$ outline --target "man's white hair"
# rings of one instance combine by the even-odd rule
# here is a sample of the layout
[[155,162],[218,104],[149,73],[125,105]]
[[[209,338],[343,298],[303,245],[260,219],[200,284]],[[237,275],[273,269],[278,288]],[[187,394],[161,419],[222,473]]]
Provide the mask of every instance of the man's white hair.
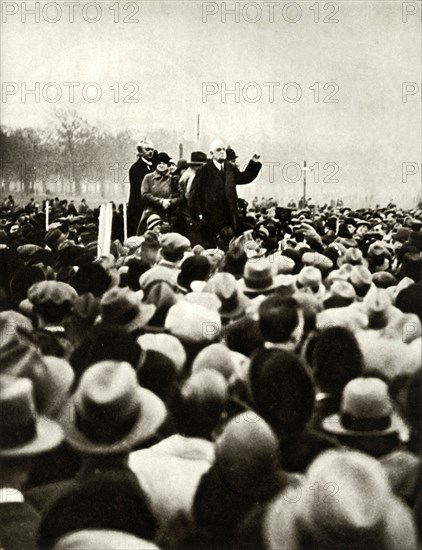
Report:
[[226,147],[224,143],[221,139],[217,138],[213,140],[210,145],[210,152],[216,151],[215,150],[219,147]]

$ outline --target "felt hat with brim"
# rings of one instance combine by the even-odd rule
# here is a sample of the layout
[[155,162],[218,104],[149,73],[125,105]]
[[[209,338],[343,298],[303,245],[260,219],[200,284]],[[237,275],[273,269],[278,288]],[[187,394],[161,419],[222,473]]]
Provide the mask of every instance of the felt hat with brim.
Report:
[[191,157],[189,162],[188,163],[189,166],[201,166],[207,162],[207,155],[204,153],[200,151],[196,151],[191,153]]
[[114,287],[105,293],[102,298],[100,304],[100,312],[101,310],[100,320],[105,323],[116,324],[123,327],[126,331],[133,331],[144,327],[152,318],[156,310],[156,306],[152,304],[141,303],[135,292],[127,288]]
[[401,277],[410,277],[416,281],[420,279],[422,272],[422,257],[420,254],[407,252],[409,253],[404,254],[400,268],[399,273]]
[[[310,547],[339,548],[349,548],[351,540],[353,548],[363,548],[372,546],[375,540],[379,548],[390,549],[411,550],[417,547],[417,532],[410,508],[393,494],[385,470],[377,460],[363,453],[345,449],[327,451],[319,455],[307,470],[303,483],[303,487],[332,487],[333,493],[338,491],[337,495],[327,498],[323,505],[315,496],[313,491],[303,491],[303,498],[298,499],[297,505],[285,502],[285,508],[297,509],[301,520],[288,522],[298,527],[296,540],[300,549],[304,547],[299,541],[307,540]],[[279,526],[278,531],[283,533],[284,518],[279,516],[274,524]],[[277,538],[278,548],[283,547],[283,538]],[[277,545],[270,545],[270,550],[275,550]]]
[[397,230],[392,236],[392,240],[397,242],[404,243],[408,240],[411,233],[410,229],[405,227],[401,227],[397,229]]
[[353,285],[356,290],[362,287],[367,287],[368,289],[371,284],[372,280],[372,276],[368,268],[364,266],[353,266],[349,276],[349,282]]
[[1,374],[0,379],[0,409],[1,415],[0,458],[14,458],[38,455],[53,449],[59,445],[63,438],[63,432],[60,425],[48,418],[37,413],[35,406],[32,381],[27,378],[23,378]]
[[244,314],[250,301],[238,288],[236,279],[231,273],[220,272],[222,273],[216,273],[206,284],[203,291],[215,294],[221,303],[219,310],[220,315],[222,319],[230,319],[237,318]]
[[318,268],[324,274],[329,272],[333,267],[333,261],[328,257],[324,255],[317,252],[305,252],[302,256],[302,262],[304,266],[313,266]]
[[135,371],[129,363],[108,360],[94,364],[86,370],[81,379],[77,390],[63,412],[60,421],[64,429],[67,442],[74,448],[83,453],[94,455],[123,453],[128,452],[137,445],[153,436],[166,419],[166,407],[159,397],[150,391],[138,385]]
[[61,537],[56,542],[54,546],[54,550],[112,550],[120,549],[131,550],[160,550],[157,546],[150,541],[139,538],[127,532],[104,529],[82,529],[84,530],[74,531]]
[[374,438],[395,432],[399,433],[403,431],[405,426],[393,409],[392,403],[388,393],[388,387],[385,382],[377,378],[355,378],[346,385],[343,391],[340,412],[329,416],[323,420],[322,425],[324,430],[333,434],[353,436],[362,436],[369,435]]
[[238,288],[247,295],[257,295],[274,290],[281,286],[284,275],[275,275],[276,270],[274,264],[268,258],[262,257],[255,259],[250,259],[246,262],[244,270],[244,275],[242,279],[238,281]]
[[[202,304],[192,303],[185,298],[183,298],[170,308],[165,320],[165,328],[184,343],[200,344],[208,342],[209,343],[219,338],[221,331],[221,319],[218,310],[219,304],[215,310],[211,307],[207,307]],[[192,295],[198,295],[206,293],[192,293]]]
[[337,264],[339,268],[346,263],[353,265],[351,266],[358,265],[363,265],[367,267],[368,264],[366,260],[364,259],[362,251],[359,249],[354,247],[348,249],[345,254],[338,259]]
[[368,257],[371,262],[373,271],[384,271],[388,270],[390,263],[391,255],[385,245],[378,241],[371,244],[368,250]]
[[299,291],[312,293],[318,296],[322,296],[325,291],[324,287],[322,284],[322,278],[321,271],[313,266],[304,266],[296,278],[296,286]]
[[410,234],[408,240],[409,244],[410,244],[416,247],[420,251],[422,251],[422,231],[416,231],[412,230]]
[[323,304],[325,308],[341,307],[345,307],[353,303],[356,299],[356,293],[354,288],[352,284],[346,281],[334,281],[330,288],[329,292],[324,296]]
[[187,355],[182,343],[174,335],[163,333],[146,333],[138,337],[137,341],[143,351],[151,350],[159,352],[171,359],[179,372],[182,370],[186,360]]

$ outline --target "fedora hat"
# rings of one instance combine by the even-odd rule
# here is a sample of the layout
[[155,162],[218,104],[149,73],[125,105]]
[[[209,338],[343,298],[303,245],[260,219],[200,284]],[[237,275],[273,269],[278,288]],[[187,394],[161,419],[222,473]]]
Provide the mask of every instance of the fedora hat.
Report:
[[410,234],[408,240],[409,244],[410,244],[416,247],[420,251],[422,251],[422,231],[416,231],[412,230]]
[[271,291],[281,286],[284,275],[275,275],[276,270],[274,264],[267,258],[261,257],[259,258],[253,258],[248,260],[245,265],[243,278],[238,281],[238,288],[247,295],[256,295]]
[[[410,550],[417,547],[416,525],[413,520],[411,510],[393,494],[385,470],[377,460],[362,453],[345,450],[330,450],[320,454],[311,465],[306,473],[304,483],[305,487],[332,487],[332,496],[321,500],[308,490],[304,498],[299,500],[301,534],[305,535],[301,540],[308,540],[309,547],[328,548],[355,548],[374,547],[406,550]],[[293,505],[286,503],[288,507]]]
[[112,454],[128,452],[137,445],[154,435],[166,418],[166,408],[160,398],[150,391],[138,385],[135,371],[129,363],[110,360],[106,360],[93,365],[86,370],[73,397],[65,408],[60,420],[65,432],[66,439],[71,446],[82,453],[91,454]]
[[353,266],[358,265],[363,265],[367,267],[368,263],[364,258],[361,250],[355,247],[353,247],[346,250],[345,254],[338,259],[337,262],[338,267],[340,267],[344,264],[349,264]]
[[388,387],[385,382],[377,378],[361,378],[352,379],[344,388],[341,403],[340,412],[329,416],[323,420],[322,425],[325,431],[338,435],[359,436],[369,435],[374,438],[393,433],[399,434],[405,426],[393,409],[392,403],[388,393]]
[[305,252],[302,256],[302,262],[304,266],[313,266],[317,268],[324,274],[329,272],[333,267],[333,261],[328,257],[320,253],[316,252]]
[[397,242],[404,243],[408,240],[411,233],[410,229],[405,227],[401,227],[397,229],[397,230],[392,236],[392,240]]
[[324,298],[323,303],[325,308],[345,307],[353,303],[356,299],[356,293],[354,288],[352,284],[346,281],[334,281],[331,286],[329,291]]
[[407,252],[403,257],[402,262],[400,268],[399,273],[401,277],[408,277],[416,281],[420,280],[422,272],[422,257],[420,254]]
[[201,166],[207,162],[207,156],[204,152],[198,151],[196,151],[191,153],[191,157],[189,162],[188,163],[189,166]]
[[117,324],[128,331],[133,331],[143,327],[151,320],[157,308],[152,304],[145,304],[140,302],[136,293],[128,288],[124,288],[114,287],[105,293],[102,298],[100,304],[100,312],[101,310],[100,320],[105,323]]
[[315,267],[311,266],[304,266],[296,278],[296,286],[298,290],[306,292],[311,292],[316,295],[321,296],[324,292],[324,288],[322,284],[322,276],[320,270]]
[[6,458],[32,456],[48,451],[58,446],[64,437],[60,425],[46,417],[41,415],[36,411],[33,392],[33,385],[30,379],[6,375],[0,375],[0,414],[1,418],[0,457]]
[[219,310],[220,315],[222,319],[233,319],[242,316],[246,311],[246,309],[250,301],[238,288],[236,278],[231,273],[221,272],[215,274],[207,283],[203,290],[205,292],[209,292],[215,294],[221,303]]
[[373,271],[387,271],[390,266],[391,255],[388,249],[380,242],[378,241],[371,244],[368,250],[368,257],[371,262]]

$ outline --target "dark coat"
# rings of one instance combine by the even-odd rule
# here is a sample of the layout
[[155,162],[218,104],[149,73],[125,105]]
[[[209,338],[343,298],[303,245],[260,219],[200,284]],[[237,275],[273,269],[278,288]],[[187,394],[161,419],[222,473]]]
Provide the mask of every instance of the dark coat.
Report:
[[6,503],[0,504],[0,547],[4,550],[35,550],[38,548],[36,540],[36,535],[40,518],[39,513],[29,504],[25,502],[21,503]]
[[140,157],[131,167],[129,171],[130,193],[129,197],[127,215],[128,233],[128,237],[136,235],[137,228],[144,208],[144,202],[141,193],[141,186],[144,178],[147,174],[151,173],[154,169],[152,165],[150,166]]
[[236,189],[237,185],[242,185],[250,183],[257,177],[262,166],[261,162],[250,161],[243,173],[237,167],[230,163],[224,163],[224,179],[212,160],[199,169],[193,182],[191,190],[188,199],[189,208],[194,219],[198,219],[199,215],[203,215],[203,220],[208,224],[214,233],[218,232],[224,227],[231,227],[236,229],[238,224],[237,201],[238,198]]

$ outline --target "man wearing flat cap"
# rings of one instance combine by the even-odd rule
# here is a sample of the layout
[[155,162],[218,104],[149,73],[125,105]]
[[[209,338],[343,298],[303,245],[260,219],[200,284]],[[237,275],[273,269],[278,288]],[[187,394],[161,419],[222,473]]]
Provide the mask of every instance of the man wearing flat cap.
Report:
[[144,206],[141,191],[142,181],[146,175],[154,171],[153,160],[154,150],[154,146],[151,141],[145,140],[137,146],[138,154],[138,159],[131,167],[129,171],[130,191],[127,215],[128,233],[128,237],[136,235],[137,228],[143,211]]
[[236,231],[238,223],[237,198],[236,186],[251,183],[258,175],[262,166],[259,160],[260,156],[255,153],[243,173],[232,163],[226,162],[227,156],[226,152],[227,148],[221,140],[215,139],[210,146],[211,159],[203,167],[199,169],[193,182],[188,199],[189,206],[193,219],[202,222],[201,235],[203,245],[207,248],[215,246],[216,238],[223,228],[231,228]]

